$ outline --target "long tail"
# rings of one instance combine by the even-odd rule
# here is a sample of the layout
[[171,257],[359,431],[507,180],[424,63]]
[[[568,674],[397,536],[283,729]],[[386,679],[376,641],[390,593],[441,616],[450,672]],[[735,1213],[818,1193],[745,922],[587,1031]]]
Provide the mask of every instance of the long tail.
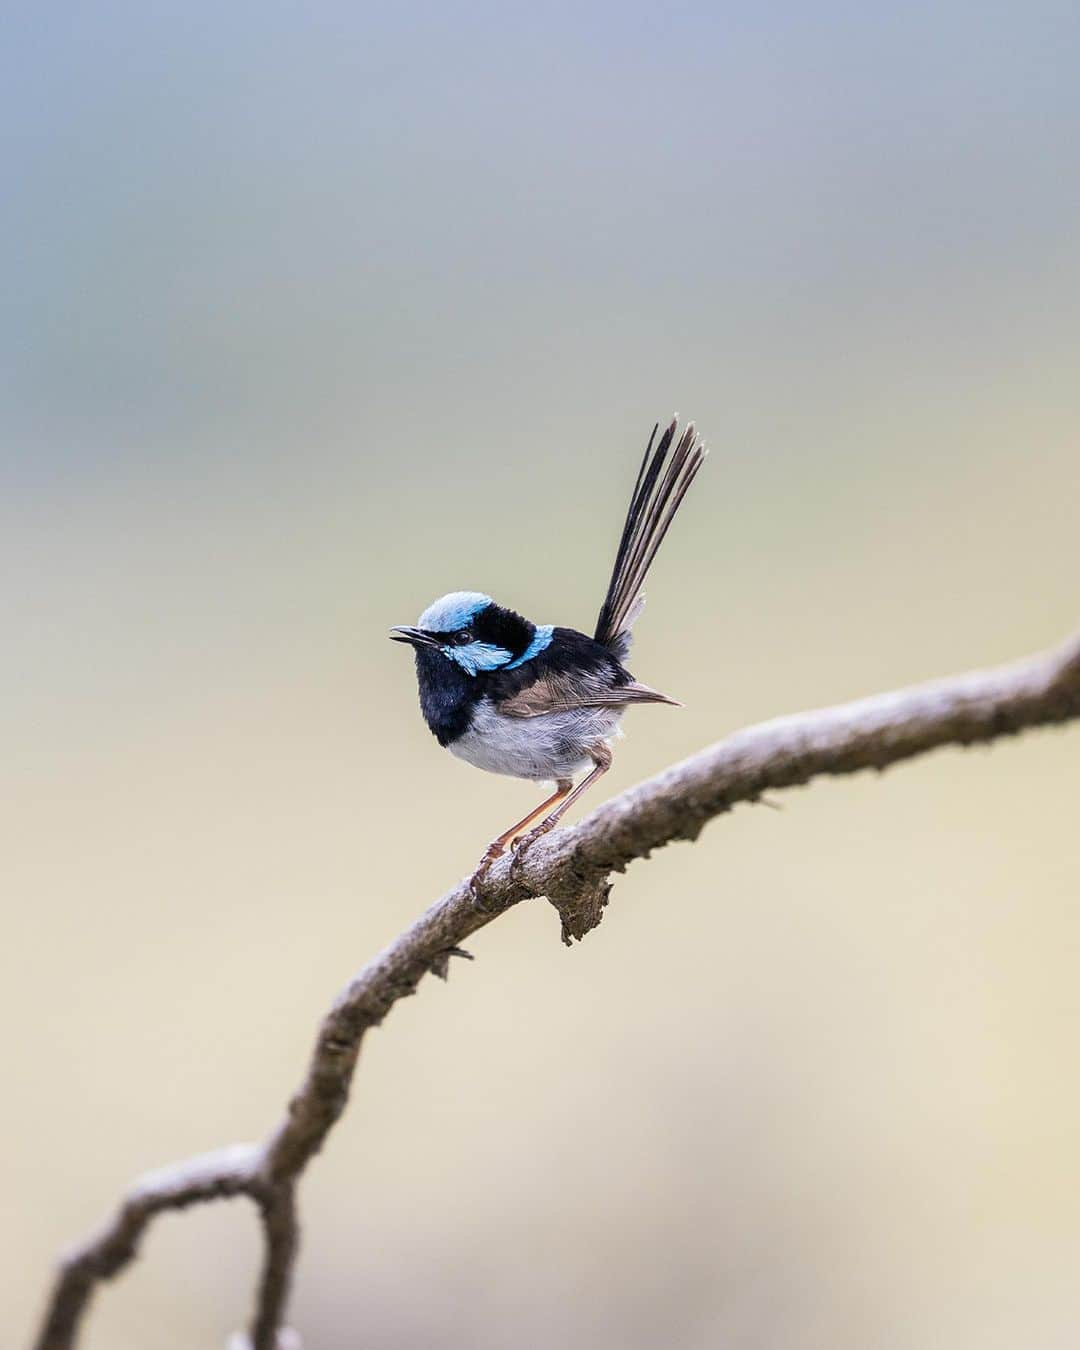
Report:
[[698,441],[693,423],[688,424],[668,462],[668,455],[677,430],[677,418],[673,418],[654,447],[659,426],[655,426],[648,442],[628,510],[606,596],[597,621],[595,639],[612,649],[621,660],[629,653],[631,628],[640,614],[644,601],[642,590],[647,573],[680,505],[705,458],[706,450]]

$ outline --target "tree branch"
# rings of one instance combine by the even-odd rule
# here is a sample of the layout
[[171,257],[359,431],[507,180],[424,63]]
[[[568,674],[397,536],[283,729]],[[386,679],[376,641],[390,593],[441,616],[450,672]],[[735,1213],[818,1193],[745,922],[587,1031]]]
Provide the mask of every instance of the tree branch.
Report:
[[165,1210],[186,1208],[190,1205],[252,1192],[260,1151],[253,1145],[237,1145],[190,1159],[185,1162],[145,1174],[136,1181],[109,1222],[89,1239],[62,1259],[36,1346],[41,1350],[62,1350],[74,1344],[76,1333],[96,1283],[113,1277],[137,1255],[139,1241],[154,1217]]
[[262,1215],[266,1254],[249,1341],[254,1350],[274,1350],[283,1344],[281,1325],[299,1238],[294,1201],[296,1182],[344,1109],[364,1033],[380,1023],[398,999],[413,993],[428,971],[445,977],[451,956],[466,956],[461,941],[522,900],[546,895],[560,912],[564,942],[580,938],[599,922],[610,889],[609,876],[670,841],[696,838],[707,821],[743,802],[757,802],[765,792],[804,784],[817,776],[884,767],[948,744],[966,745],[1080,717],[1080,641],[1079,635],[1059,649],[1011,665],[940,680],[832,708],[775,719],[735,734],[613,798],[572,828],[556,830],[518,858],[500,860],[482,881],[478,905],[465,881],[455,886],[359,973],[339,995],[320,1027],[304,1081],[289,1104],[287,1113],[262,1145],[230,1148],[146,1176],[137,1183],[106,1226],[63,1260],[47,1308],[35,1350],[70,1350],[96,1283],[114,1276],[136,1255],[139,1239],[157,1213],[243,1193],[256,1201]]
[[278,1185],[264,1188],[259,1197],[265,1242],[265,1252],[252,1325],[251,1344],[255,1350],[275,1350],[283,1321],[298,1247],[299,1231],[295,1200],[295,1183],[290,1179]]

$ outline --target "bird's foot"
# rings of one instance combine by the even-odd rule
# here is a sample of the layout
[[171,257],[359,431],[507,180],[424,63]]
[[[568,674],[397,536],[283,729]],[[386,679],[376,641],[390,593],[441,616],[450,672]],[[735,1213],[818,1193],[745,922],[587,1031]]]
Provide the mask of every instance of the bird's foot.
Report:
[[531,830],[515,838],[511,844],[513,859],[509,873],[509,877],[512,883],[520,882],[520,869],[528,852],[537,841],[555,828],[557,821],[553,820],[543,821]]
[[488,847],[470,878],[468,882],[468,887],[472,901],[475,907],[483,913],[488,914],[495,912],[484,900],[482,892],[482,883],[494,862],[502,855],[505,850],[501,841],[495,841]]

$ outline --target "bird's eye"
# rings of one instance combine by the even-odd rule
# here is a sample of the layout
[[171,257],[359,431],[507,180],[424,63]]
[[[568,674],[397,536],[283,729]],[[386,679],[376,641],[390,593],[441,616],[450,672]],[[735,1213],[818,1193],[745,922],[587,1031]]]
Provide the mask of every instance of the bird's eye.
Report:
[[473,635],[471,630],[466,629],[458,632],[454,635],[454,640],[455,644],[461,646],[469,644],[473,641]]

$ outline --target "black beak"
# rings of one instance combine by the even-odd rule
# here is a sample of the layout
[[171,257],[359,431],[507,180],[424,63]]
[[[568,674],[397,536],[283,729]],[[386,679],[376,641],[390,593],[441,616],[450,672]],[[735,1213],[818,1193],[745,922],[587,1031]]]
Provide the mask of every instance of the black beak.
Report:
[[391,628],[388,635],[391,640],[409,644],[415,647],[424,646],[438,647],[438,641],[420,629],[408,626],[399,626]]

